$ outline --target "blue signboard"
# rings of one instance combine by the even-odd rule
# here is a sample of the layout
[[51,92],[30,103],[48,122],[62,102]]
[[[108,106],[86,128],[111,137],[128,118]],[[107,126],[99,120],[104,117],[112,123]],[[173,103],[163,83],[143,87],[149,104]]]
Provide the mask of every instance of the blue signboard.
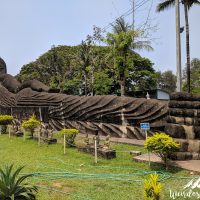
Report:
[[140,128],[144,130],[149,130],[150,128],[150,124],[148,123],[140,123]]

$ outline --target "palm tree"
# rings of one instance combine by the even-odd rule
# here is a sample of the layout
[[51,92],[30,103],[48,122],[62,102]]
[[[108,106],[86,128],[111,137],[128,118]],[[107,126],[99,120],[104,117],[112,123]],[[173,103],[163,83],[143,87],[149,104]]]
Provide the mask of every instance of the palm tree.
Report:
[[140,30],[134,30],[136,31],[131,30],[131,26],[127,23],[125,22],[124,18],[120,17],[121,18],[118,18],[113,26],[113,33],[109,33],[107,36],[107,43],[113,47],[115,54],[115,61],[118,65],[120,88],[121,86],[121,96],[125,96],[125,88],[126,74],[126,70],[128,67],[128,63],[130,60],[131,55],[132,55],[136,52],[133,50],[137,49],[142,50],[140,49],[145,49],[149,51],[153,49],[150,44],[152,44],[148,41],[141,41],[140,38],[144,31]]
[[23,168],[24,167],[20,167],[13,172],[13,165],[9,165],[11,166],[7,166],[3,169],[0,169],[0,199],[3,200],[35,200],[36,198],[34,192],[37,192],[37,187],[33,186],[31,186],[27,183],[23,183],[27,178],[32,176],[32,174],[23,175],[19,177],[18,178],[19,174]]
[[[148,51],[152,51],[153,49],[151,45],[151,42],[147,40],[142,40],[140,39],[142,35],[145,32],[142,30],[135,30],[133,35],[132,42],[130,48],[131,51],[136,50],[142,50],[144,49]],[[131,30],[131,25],[130,25],[125,21],[123,17],[121,17],[117,19],[114,25],[112,25],[113,29],[113,33],[115,34],[119,34],[121,32],[127,32]]]
[[[189,21],[188,12],[191,7],[195,4],[196,4],[200,5],[200,4],[199,0],[182,0],[182,2],[184,6],[185,19],[186,35],[186,45],[187,63],[187,90],[189,94],[191,90],[190,89],[191,85],[190,87],[190,51],[189,34]],[[162,3],[158,4],[157,9],[158,12],[162,11],[171,7],[175,5],[175,0],[166,0]]]

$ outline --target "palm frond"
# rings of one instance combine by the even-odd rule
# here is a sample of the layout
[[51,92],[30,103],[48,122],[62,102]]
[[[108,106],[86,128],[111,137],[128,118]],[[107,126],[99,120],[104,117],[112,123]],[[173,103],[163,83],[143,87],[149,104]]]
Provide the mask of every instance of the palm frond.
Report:
[[[200,5],[200,2],[197,0],[189,0],[191,1],[187,1],[187,6],[189,10],[194,4],[199,5]],[[184,4],[184,1],[183,2]]]
[[162,3],[159,3],[157,6],[156,11],[159,12],[164,11],[162,10],[168,9],[175,5],[175,0],[167,0]]
[[138,42],[134,42],[133,47],[133,49],[137,49],[140,50],[144,49],[148,51],[153,51],[154,50],[153,47],[152,47],[150,42],[148,41],[136,41]]

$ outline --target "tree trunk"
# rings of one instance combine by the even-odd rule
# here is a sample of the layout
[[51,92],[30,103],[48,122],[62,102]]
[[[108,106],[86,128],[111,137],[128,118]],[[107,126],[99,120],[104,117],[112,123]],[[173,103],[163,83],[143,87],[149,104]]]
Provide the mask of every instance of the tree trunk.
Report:
[[189,93],[191,92],[190,77],[190,50],[189,35],[189,25],[188,16],[188,12],[187,1],[185,1],[184,6],[185,15],[185,19],[186,35],[186,47],[187,63],[187,92]]
[[126,95],[125,94],[125,76],[123,75],[120,79],[121,95],[122,96]]
[[91,77],[92,75],[91,80],[91,96],[94,96],[94,67],[92,67],[92,72]]
[[84,75],[85,87],[85,96],[87,96],[87,73],[88,72],[84,71]]

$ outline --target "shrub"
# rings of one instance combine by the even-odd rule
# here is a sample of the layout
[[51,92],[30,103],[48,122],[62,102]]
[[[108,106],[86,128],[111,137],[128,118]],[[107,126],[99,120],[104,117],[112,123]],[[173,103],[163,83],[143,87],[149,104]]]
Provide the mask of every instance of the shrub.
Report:
[[156,154],[164,161],[166,168],[167,170],[168,168],[169,155],[178,150],[179,148],[179,144],[178,144],[175,142],[174,142],[173,138],[169,136],[164,133],[155,133],[153,136],[149,137],[147,137],[147,140],[145,142],[145,147],[147,150]]
[[13,119],[13,116],[9,115],[0,115],[0,125],[7,125],[11,123]]
[[150,174],[150,176],[148,180],[147,178],[144,182],[144,196],[145,200],[158,200],[160,199],[161,185],[158,181],[159,177],[158,174]]
[[3,200],[12,200],[10,199],[19,200],[35,200],[36,198],[34,193],[37,192],[37,187],[29,185],[28,183],[23,183],[26,179],[32,176],[32,174],[23,175],[19,177],[18,177],[23,167],[20,167],[14,171],[13,170],[13,165],[9,165],[11,166],[7,166],[3,169],[0,169],[0,199]]
[[39,125],[40,127],[40,121],[36,119],[36,116],[34,115],[33,114],[30,118],[22,123],[22,127],[26,130],[30,130],[32,137],[33,135],[35,127],[36,129]]
[[60,135],[65,135],[65,145],[71,147],[75,146],[75,140],[76,136],[79,132],[79,130],[75,129],[65,129],[65,128],[61,130],[58,132]]

